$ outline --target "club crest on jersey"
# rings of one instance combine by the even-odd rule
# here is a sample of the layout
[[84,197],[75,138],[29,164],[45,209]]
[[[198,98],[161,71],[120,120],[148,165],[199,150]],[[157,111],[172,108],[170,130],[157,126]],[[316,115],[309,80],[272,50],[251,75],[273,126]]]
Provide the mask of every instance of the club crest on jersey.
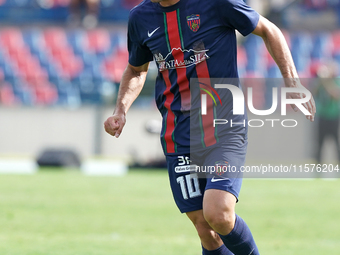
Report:
[[227,168],[229,164],[227,161],[221,160],[216,162],[215,163],[215,167],[217,175],[222,175],[225,171],[226,167]]
[[187,16],[187,23],[189,27],[193,32],[197,32],[200,26],[200,15],[198,14],[193,14],[189,16]]

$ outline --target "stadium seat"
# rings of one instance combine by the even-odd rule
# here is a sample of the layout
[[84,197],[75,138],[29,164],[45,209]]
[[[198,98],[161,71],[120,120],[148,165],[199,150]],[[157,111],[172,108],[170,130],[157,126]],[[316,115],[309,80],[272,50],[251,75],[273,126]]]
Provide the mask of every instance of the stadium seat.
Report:
[[104,8],[109,8],[113,6],[114,6],[114,5],[116,1],[117,0],[101,0],[100,3],[101,7]]
[[102,102],[101,90],[101,86],[97,84],[96,84],[90,80],[81,80],[79,84],[79,88],[81,99],[83,104],[101,104]]
[[52,105],[56,103],[58,98],[57,90],[56,89],[53,85],[46,83],[40,83],[39,85],[34,87],[33,92],[34,90],[36,101],[35,99],[35,104],[38,105]]
[[253,35],[249,35],[245,41],[244,44],[245,49],[247,57],[247,63],[246,68],[247,72],[254,73],[258,73],[262,74],[265,73],[266,65],[267,67],[266,58],[264,57],[265,51],[265,46],[262,39],[260,37]]
[[333,50],[333,54],[336,55],[340,54],[340,31],[337,31],[333,32],[332,36]]
[[45,38],[46,46],[52,61],[57,67],[56,71],[60,71],[59,75],[64,78],[71,79],[75,77],[80,73],[83,68],[83,63],[80,58],[75,55],[72,46],[68,42],[65,31],[59,28],[50,29],[46,30],[44,34]]
[[297,70],[300,76],[304,76],[305,77],[309,76],[309,68],[311,60],[311,52],[313,48],[313,45],[311,35],[307,33],[297,33],[299,34],[295,34],[291,35],[291,49],[293,60],[295,64]]
[[[264,76],[256,74],[257,73],[247,73],[247,74],[243,80],[242,78],[242,84],[245,91],[250,87],[253,88],[253,106],[259,110],[264,108],[265,102],[264,94],[265,90],[265,81]],[[246,92],[245,94],[245,95],[249,96]]]
[[[117,84],[121,81],[122,75],[128,61],[128,53],[126,49],[126,33],[121,31],[110,31],[106,29],[96,29],[88,31],[81,29],[67,31],[60,27],[43,29],[38,28],[23,30],[9,27],[0,30],[0,82],[2,81],[12,88],[13,95],[25,105],[36,104],[53,104],[78,105],[82,102],[91,104],[102,103],[101,86],[108,81]],[[340,32],[326,33],[320,33],[312,36],[307,33],[290,34],[284,31],[284,35],[292,51],[293,58],[300,76],[315,75],[315,71],[322,60],[331,57],[340,63]],[[267,51],[261,38],[251,35],[245,40],[243,45],[238,47],[238,68],[240,77],[247,77],[252,79],[257,77],[280,78],[281,74],[274,61]],[[255,107],[259,109],[270,106],[271,100],[271,88],[278,85],[259,82],[257,90],[260,94],[254,92]],[[3,80],[1,76],[1,69],[3,74]],[[10,90],[6,87],[7,94]]]
[[73,49],[74,53],[78,55],[84,52],[84,42],[87,38],[85,37],[87,36],[85,31],[83,30],[72,30],[67,33],[67,38],[69,43]]
[[309,67],[310,71],[310,76],[312,77],[316,77],[317,75],[317,73],[320,67],[324,62],[324,61],[318,59],[314,59],[316,60],[311,61],[311,63]]
[[243,46],[238,46],[237,49],[237,59],[238,69],[239,77],[244,77],[246,73],[247,58],[245,50]]
[[22,33],[25,44],[28,45],[32,53],[36,54],[42,50],[45,49],[45,45],[43,35],[41,31],[42,30],[36,29],[33,30],[23,31],[23,33]]
[[35,105],[35,100],[36,100],[33,89],[24,82],[17,78],[13,80],[12,87],[14,94],[19,101],[22,105],[31,106]]
[[105,29],[96,29],[87,32],[87,36],[85,40],[84,41],[84,47],[87,51],[97,53],[104,53],[110,50],[111,44],[111,39],[109,34],[107,30]]
[[121,79],[122,76],[128,62],[128,53],[126,49],[117,49],[117,51],[113,54],[103,63],[103,69],[105,70],[105,74],[108,79],[116,83],[120,83]]
[[299,55],[306,56],[310,56],[311,51],[313,46],[312,41],[310,34],[306,33],[299,33],[295,34],[292,34],[291,37],[291,49],[293,57],[293,58]]
[[12,54],[18,50],[16,49],[21,49],[25,44],[20,30],[15,28],[9,28],[2,30],[0,34],[0,43],[1,43],[3,47],[3,51],[6,53],[8,53]]
[[0,68],[0,86],[3,81],[4,81],[5,77],[3,70]]
[[270,78],[282,78],[282,76],[280,70],[277,65],[273,65],[269,67],[267,71],[267,77]]
[[333,39],[330,33],[326,32],[328,33],[320,33],[315,35],[313,39],[313,45],[311,53],[311,56],[313,60],[325,60],[330,59],[332,58],[333,50]]
[[7,83],[6,82],[2,82],[0,86],[0,104],[7,106],[11,106],[19,103],[15,95],[14,94],[12,87]]
[[57,79],[59,80],[55,80],[55,82],[58,94],[58,99],[57,104],[59,105],[63,105],[71,107],[79,107],[81,104],[81,100],[80,96],[79,87],[72,83],[68,80],[62,79]]

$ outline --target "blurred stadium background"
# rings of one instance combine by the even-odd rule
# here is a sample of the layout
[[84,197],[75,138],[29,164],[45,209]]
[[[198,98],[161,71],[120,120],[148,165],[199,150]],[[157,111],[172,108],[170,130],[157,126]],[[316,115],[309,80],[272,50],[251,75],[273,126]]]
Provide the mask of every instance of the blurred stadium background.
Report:
[[[201,252],[195,232],[185,217],[179,215],[172,201],[165,171],[133,171],[125,177],[107,178],[87,178],[75,171],[42,171],[30,177],[8,175],[8,173],[36,169],[33,163],[46,151],[66,152],[67,157],[78,156],[82,165],[87,162],[91,173],[101,167],[107,169],[113,166],[126,173],[126,165],[150,168],[163,166],[163,158],[157,130],[157,122],[161,119],[153,101],[154,82],[157,72],[155,65],[151,66],[145,86],[129,113],[124,131],[118,140],[104,133],[103,122],[112,113],[120,80],[128,59],[126,44],[126,27],[129,10],[141,0],[100,0],[98,16],[88,22],[74,22],[69,6],[72,0],[0,0],[0,171],[7,174],[0,176],[0,226],[0,254],[118,254],[172,254],[195,255]],[[339,181],[329,182],[314,179],[310,182],[279,180],[273,182],[261,180],[245,180],[244,196],[240,208],[241,214],[248,218],[259,238],[259,245],[266,254],[337,254],[339,249]],[[315,78],[319,65],[331,61],[340,64],[340,0],[248,0],[249,4],[281,28],[290,46],[295,63],[304,85],[311,88],[310,78]],[[250,129],[247,164],[267,162],[278,164],[302,164],[314,162],[316,142],[316,125],[305,120],[303,116],[290,112],[300,124],[294,129],[274,128]],[[256,78],[255,105],[259,108],[271,105],[271,91],[273,84],[261,78],[281,78],[279,71],[260,38],[252,35],[244,39],[239,36],[238,57],[239,73],[242,78]],[[325,163],[336,163],[336,153],[333,141],[328,141],[323,154]],[[108,164],[89,164],[98,159],[110,159]],[[168,232],[163,233],[163,223]]]
[[[139,0],[99,0],[98,25],[89,29],[72,23],[69,5],[72,0],[1,0],[0,5],[0,110],[2,118],[0,125],[0,155],[15,155],[36,156],[47,147],[71,148],[84,157],[99,155],[122,158],[130,160],[137,157],[143,161],[162,157],[158,136],[145,132],[145,124],[151,120],[159,120],[160,116],[154,106],[153,97],[156,72],[155,65],[151,67],[145,87],[128,116],[128,122],[123,135],[118,141],[104,134],[101,123],[111,114],[122,73],[127,63],[126,34],[126,24],[130,8],[140,2]],[[340,9],[338,1],[271,1],[248,1],[250,5],[275,22],[283,30],[293,55],[300,77],[315,77],[318,65],[331,59],[340,62],[340,41],[339,18]],[[239,37],[238,57],[239,71],[242,78],[265,77],[270,78],[281,78],[279,71],[260,38],[251,35],[245,39]],[[305,121],[300,121],[301,135],[295,135],[308,150],[303,152],[300,147],[285,150],[288,156],[298,155],[299,159],[313,158],[313,127]],[[271,102],[271,88],[276,85],[260,80],[256,83],[255,104],[258,108],[267,107]],[[277,140],[277,142],[260,149],[262,155],[266,152],[274,155],[285,149],[287,140]],[[262,135],[269,131],[252,129],[250,135],[254,140],[253,144],[258,144]],[[260,159],[259,150],[250,146],[249,161],[253,158]],[[278,144],[283,144],[278,151]]]

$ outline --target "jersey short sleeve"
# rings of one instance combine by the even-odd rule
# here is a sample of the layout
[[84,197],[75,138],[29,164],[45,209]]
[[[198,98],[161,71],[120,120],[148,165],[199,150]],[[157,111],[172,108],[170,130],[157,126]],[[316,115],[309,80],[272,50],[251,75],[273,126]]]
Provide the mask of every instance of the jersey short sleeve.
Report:
[[244,37],[254,31],[258,23],[260,15],[254,10],[250,7],[242,0],[218,0],[219,5],[219,9],[220,19],[222,20],[223,24],[233,29],[238,30]]
[[129,63],[133,66],[140,66],[144,64],[153,60],[153,55],[147,46],[146,46],[141,43],[140,36],[138,32],[138,29],[134,21],[135,18],[134,15],[130,14],[128,25],[128,45],[129,59]]

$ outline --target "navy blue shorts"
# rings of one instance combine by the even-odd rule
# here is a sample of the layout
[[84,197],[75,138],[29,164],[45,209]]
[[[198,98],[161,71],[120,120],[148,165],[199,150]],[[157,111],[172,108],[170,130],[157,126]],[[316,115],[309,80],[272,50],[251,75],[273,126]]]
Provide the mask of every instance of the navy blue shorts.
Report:
[[238,201],[238,198],[242,183],[242,174],[239,168],[244,165],[246,156],[247,144],[247,140],[237,137],[208,148],[201,152],[192,152],[184,155],[168,156],[166,157],[170,183],[174,199],[180,211],[184,213],[202,209],[204,192],[208,189],[215,189],[227,191],[235,196]]

